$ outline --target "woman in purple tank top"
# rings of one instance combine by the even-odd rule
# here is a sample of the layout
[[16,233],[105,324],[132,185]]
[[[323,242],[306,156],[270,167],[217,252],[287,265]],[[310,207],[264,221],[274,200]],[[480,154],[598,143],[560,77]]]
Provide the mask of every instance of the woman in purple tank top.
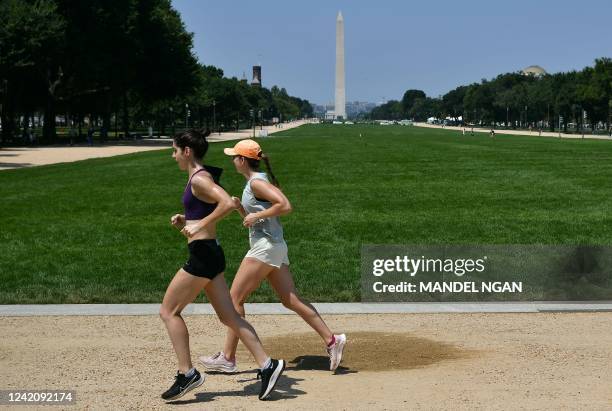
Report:
[[272,359],[267,355],[253,327],[238,314],[233,305],[223,273],[225,266],[225,257],[216,237],[216,223],[236,208],[229,195],[217,184],[220,170],[202,165],[202,160],[208,148],[206,137],[209,133],[202,133],[196,130],[188,130],[175,136],[173,144],[173,156],[181,170],[187,171],[189,177],[183,197],[185,214],[177,214],[171,217],[171,224],[179,230],[188,239],[189,259],[183,268],[179,269],[167,288],[160,310],[160,315],[166,327],[178,359],[178,372],[173,386],[161,395],[164,400],[175,400],[190,390],[201,385],[204,379],[192,364],[190,351],[188,330],[181,315],[182,310],[204,290],[221,322],[234,331],[252,354],[261,368],[258,373],[262,380],[259,399],[266,399],[272,391],[285,366],[284,361]]

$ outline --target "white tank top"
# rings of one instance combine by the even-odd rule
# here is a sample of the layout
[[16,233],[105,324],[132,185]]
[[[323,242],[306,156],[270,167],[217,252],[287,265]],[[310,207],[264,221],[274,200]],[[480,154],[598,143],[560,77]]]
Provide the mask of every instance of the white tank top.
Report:
[[[282,225],[278,216],[273,217],[265,218],[262,222],[258,222],[249,228],[249,235],[250,239],[258,239],[266,236],[272,242],[284,242]],[[251,188],[251,181],[255,179],[260,179],[269,182],[266,173],[258,172],[253,174],[251,178],[247,182],[243,191],[241,203],[247,213],[254,213],[268,209],[272,206],[271,202],[261,200],[256,198]]]

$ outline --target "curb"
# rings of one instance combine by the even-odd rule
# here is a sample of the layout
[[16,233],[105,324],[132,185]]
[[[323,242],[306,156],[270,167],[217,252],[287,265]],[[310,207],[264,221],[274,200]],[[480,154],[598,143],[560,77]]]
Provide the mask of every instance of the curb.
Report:
[[[549,302],[491,302],[473,303],[469,302],[455,303],[440,303],[436,302],[424,303],[317,303],[313,304],[321,314],[407,314],[430,313],[540,313],[563,312],[612,312],[612,302],[608,301],[588,302]],[[160,304],[54,304],[42,305],[0,305],[0,317],[23,316],[125,316],[158,315]],[[249,314],[270,315],[285,315],[294,313],[278,303],[253,303],[245,305],[245,309]],[[216,313],[210,304],[197,303],[188,305],[182,313],[190,315],[211,315]]]

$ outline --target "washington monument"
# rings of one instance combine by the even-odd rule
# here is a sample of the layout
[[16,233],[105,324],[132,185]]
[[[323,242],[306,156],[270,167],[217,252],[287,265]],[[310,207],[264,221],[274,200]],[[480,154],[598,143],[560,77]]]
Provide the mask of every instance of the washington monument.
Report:
[[343,117],[341,118],[346,119],[345,81],[344,47],[344,26],[342,13],[340,11],[337,16],[336,27],[336,66],[335,89],[335,100],[334,113],[336,118]]

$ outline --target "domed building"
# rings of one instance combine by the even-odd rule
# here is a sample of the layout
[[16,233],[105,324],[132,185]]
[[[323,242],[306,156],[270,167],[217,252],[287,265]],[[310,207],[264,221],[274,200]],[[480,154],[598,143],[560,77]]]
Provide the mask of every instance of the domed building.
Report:
[[525,68],[520,72],[524,75],[529,75],[537,77],[543,76],[543,75],[547,74],[546,70],[541,67],[537,65],[533,65]]

